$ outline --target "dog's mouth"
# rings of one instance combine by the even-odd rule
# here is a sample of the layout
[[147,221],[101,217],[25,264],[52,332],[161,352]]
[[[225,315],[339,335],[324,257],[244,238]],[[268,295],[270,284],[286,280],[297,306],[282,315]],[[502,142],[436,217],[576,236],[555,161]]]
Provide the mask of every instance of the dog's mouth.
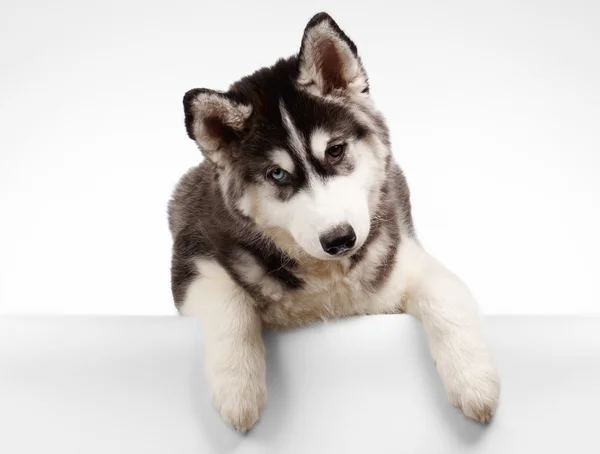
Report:
[[329,254],[335,257],[343,257],[351,255],[356,250],[353,248],[347,248],[343,247],[338,249],[334,252]]

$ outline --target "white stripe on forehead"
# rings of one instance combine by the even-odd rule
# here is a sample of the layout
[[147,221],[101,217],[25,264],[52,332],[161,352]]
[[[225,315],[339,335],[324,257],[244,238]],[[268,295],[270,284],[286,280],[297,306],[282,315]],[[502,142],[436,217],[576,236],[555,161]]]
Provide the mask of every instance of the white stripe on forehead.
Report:
[[288,134],[289,138],[289,143],[294,153],[301,159],[304,164],[307,164],[304,148],[303,142],[301,138],[300,134],[296,128],[291,117],[289,113],[285,107],[283,100],[280,100],[279,106],[284,126]]
[[271,159],[275,164],[291,174],[294,172],[295,168],[294,162],[288,152],[280,149],[275,149],[277,150],[272,151],[270,155]]
[[310,140],[310,145],[312,154],[319,160],[324,160],[325,156],[325,152],[331,136],[326,132],[322,129],[318,128],[312,132]]

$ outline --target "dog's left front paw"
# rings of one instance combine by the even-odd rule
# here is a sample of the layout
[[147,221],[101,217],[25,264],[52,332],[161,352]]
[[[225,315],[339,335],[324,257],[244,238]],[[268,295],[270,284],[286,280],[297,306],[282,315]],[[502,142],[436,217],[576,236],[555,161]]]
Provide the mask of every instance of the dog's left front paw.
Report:
[[500,390],[499,378],[496,369],[491,365],[481,367],[471,368],[461,371],[460,375],[449,383],[447,387],[448,396],[451,404],[461,410],[465,416],[478,422],[484,424],[488,423],[494,414],[498,405]]
[[231,426],[238,431],[244,433],[251,429],[258,421],[261,413],[266,404],[266,386],[264,382],[264,378],[252,378],[246,375],[232,373],[230,374],[224,374],[216,380],[212,387],[212,400],[213,404],[217,409],[223,421]]

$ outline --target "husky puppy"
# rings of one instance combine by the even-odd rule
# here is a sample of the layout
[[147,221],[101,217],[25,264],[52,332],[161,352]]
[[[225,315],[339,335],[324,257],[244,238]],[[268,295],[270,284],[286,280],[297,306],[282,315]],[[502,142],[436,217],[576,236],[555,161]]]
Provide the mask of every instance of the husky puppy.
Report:
[[181,178],[169,203],[169,223],[174,241],[172,259],[172,291],[179,313],[199,318],[204,328],[207,372],[213,402],[224,421],[243,433],[255,425],[266,402],[264,345],[261,336],[262,328],[281,329],[317,321],[364,314],[410,313],[420,320],[428,336],[431,353],[451,403],[472,419],[487,424],[496,408],[499,396],[499,379],[483,339],[477,305],[469,290],[458,278],[424,250],[414,234],[408,185],[392,155],[388,128],[370,96],[367,74],[354,44],[330,16],[322,12],[311,19],[304,30],[299,53],[236,81],[226,92],[198,88],[188,91],[183,98],[187,135],[196,142],[205,159]]

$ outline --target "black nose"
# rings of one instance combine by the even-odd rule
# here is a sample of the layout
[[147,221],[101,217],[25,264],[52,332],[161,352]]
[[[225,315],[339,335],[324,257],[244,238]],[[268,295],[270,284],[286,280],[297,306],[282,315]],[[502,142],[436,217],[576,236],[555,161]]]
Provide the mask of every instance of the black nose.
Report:
[[331,255],[340,255],[354,247],[356,240],[356,235],[351,225],[347,224],[343,224],[332,229],[320,236],[320,242],[324,251]]

